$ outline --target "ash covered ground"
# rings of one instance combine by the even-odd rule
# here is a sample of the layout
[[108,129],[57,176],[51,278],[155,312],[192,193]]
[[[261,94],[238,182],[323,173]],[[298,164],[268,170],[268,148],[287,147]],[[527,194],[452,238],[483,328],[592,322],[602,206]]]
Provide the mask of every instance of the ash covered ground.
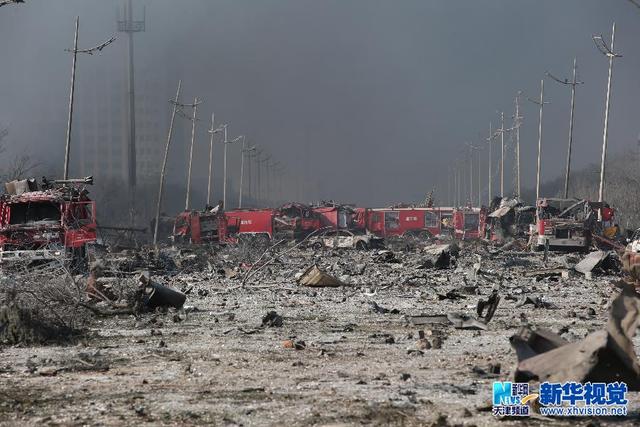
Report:
[[[478,242],[461,242],[459,254],[447,268],[432,268],[422,247],[400,241],[388,246],[391,252],[297,248],[283,244],[278,256],[264,255],[261,269],[252,268],[262,251],[232,246],[207,253],[172,254],[178,260],[176,268],[152,271],[153,280],[188,294],[183,309],[93,317],[81,335],[70,343],[27,346],[23,344],[0,346],[0,424],[5,425],[109,425],[138,424],[171,425],[479,425],[600,425],[633,423],[638,416],[638,393],[629,393],[631,419],[553,419],[534,416],[526,420],[496,419],[491,412],[491,382],[511,379],[518,361],[508,339],[524,325],[548,328],[569,341],[577,341],[607,324],[609,303],[620,291],[613,285],[618,273],[597,275],[590,279],[576,273],[561,276],[558,271],[569,271],[584,255],[551,253],[545,263],[543,254],[503,249]],[[485,330],[461,330],[447,324],[413,325],[410,316],[460,313],[475,317],[477,303],[495,292],[502,298]],[[337,287],[311,287],[299,285],[297,277],[313,264],[345,284]]]

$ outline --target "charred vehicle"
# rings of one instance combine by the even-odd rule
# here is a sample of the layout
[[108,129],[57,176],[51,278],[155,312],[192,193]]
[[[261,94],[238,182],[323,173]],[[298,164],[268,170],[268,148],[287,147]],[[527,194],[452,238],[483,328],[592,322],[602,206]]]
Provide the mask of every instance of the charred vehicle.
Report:
[[230,218],[225,216],[224,212],[210,210],[205,212],[195,211],[186,211],[177,215],[174,224],[172,239],[175,243],[187,243],[200,244],[207,243],[218,244],[235,243],[240,221],[236,218]]
[[591,243],[592,232],[597,226],[597,220],[598,210],[602,204],[576,199],[542,198],[537,201],[535,226],[531,228],[531,243],[534,250],[541,250],[547,247],[554,249],[577,250],[587,250]]
[[393,208],[359,209],[356,213],[357,223],[363,222],[367,230],[381,237],[409,235],[428,237],[442,235],[453,235],[453,221],[454,209],[445,207],[439,208],[432,208]]
[[505,198],[500,200],[494,205],[494,209],[487,217],[487,238],[492,241],[500,242],[511,238],[528,237],[531,224],[535,224],[536,214],[536,207],[523,205],[518,199],[509,199]]
[[321,219],[317,212],[311,207],[300,203],[289,203],[282,206],[274,212],[274,227],[279,237],[287,237],[296,240],[300,240],[312,233],[322,228]]
[[383,246],[383,239],[369,233],[359,234],[346,230],[328,230],[309,239],[309,244],[315,249],[320,249],[324,247],[331,248],[353,248],[363,250],[374,248],[379,248]]
[[233,232],[239,237],[252,238],[256,238],[269,240],[273,238],[274,234],[274,209],[240,209],[238,210],[225,211],[224,215],[227,219],[227,223],[237,224],[237,229]]
[[89,244],[96,243],[96,221],[95,202],[89,199],[85,184],[93,184],[93,179],[89,177],[84,179],[51,181],[44,179],[40,189],[35,180],[14,181],[5,185],[7,193],[0,197],[0,261],[4,264],[14,261],[70,260],[76,263],[84,262]]
[[459,240],[476,239],[484,237],[486,225],[486,210],[482,208],[465,207],[467,208],[456,209],[453,213],[453,221],[455,236]]

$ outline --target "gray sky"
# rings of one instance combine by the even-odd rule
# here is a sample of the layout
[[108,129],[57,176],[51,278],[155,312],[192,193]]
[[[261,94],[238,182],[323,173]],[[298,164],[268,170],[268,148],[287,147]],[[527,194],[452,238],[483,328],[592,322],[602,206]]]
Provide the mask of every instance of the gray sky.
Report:
[[[575,168],[599,161],[608,60],[595,49],[590,35],[601,32],[609,40],[612,21],[617,22],[616,49],[625,56],[615,62],[610,129],[611,153],[637,147],[639,130],[640,10],[626,0],[499,0],[468,1],[284,0],[247,1],[227,0],[133,0],[136,11],[146,4],[147,32],[136,35],[136,80],[158,78],[164,101],[173,96],[178,78],[184,81],[183,101],[203,98],[202,117],[214,110],[220,119],[231,123],[231,134],[244,134],[282,161],[305,190],[305,200],[327,198],[369,205],[418,200],[435,185],[444,191],[450,165],[468,141],[477,144],[487,135],[490,120],[497,126],[501,110],[511,117],[517,90],[536,98],[545,69],[569,78],[573,56],[578,58],[579,78],[587,83],[578,88],[575,122]],[[29,0],[23,5],[0,8],[0,123],[10,126],[12,151],[28,150],[61,172],[71,57],[62,50],[72,43],[73,18],[80,15],[80,47],[92,46],[115,32],[116,11],[121,2],[97,0]],[[552,102],[545,110],[543,176],[549,180],[563,173],[568,127],[569,89],[547,79],[545,86],[546,98]],[[98,56],[79,58],[77,99],[82,98],[92,67],[105,67],[124,80],[125,37]],[[522,98],[524,122],[521,132],[524,186],[533,187],[538,114],[537,107]],[[195,185],[206,186],[206,120],[199,125]],[[181,124],[174,157],[183,161],[188,124]],[[42,96],[52,97],[57,108],[44,112],[37,107]],[[31,121],[48,120],[48,133],[34,135]],[[169,104],[165,104],[156,124],[166,133]],[[183,180],[181,165],[172,165],[172,180]],[[507,189],[511,189],[512,175],[508,173]]]

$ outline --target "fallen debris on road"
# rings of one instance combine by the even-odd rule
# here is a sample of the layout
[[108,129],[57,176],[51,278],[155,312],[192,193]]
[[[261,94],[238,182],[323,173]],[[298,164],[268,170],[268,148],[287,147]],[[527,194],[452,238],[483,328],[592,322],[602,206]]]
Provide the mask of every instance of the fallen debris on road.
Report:
[[336,287],[343,286],[344,283],[332,276],[322,271],[318,266],[314,264],[303,273],[298,280],[298,283],[305,286],[316,287]]

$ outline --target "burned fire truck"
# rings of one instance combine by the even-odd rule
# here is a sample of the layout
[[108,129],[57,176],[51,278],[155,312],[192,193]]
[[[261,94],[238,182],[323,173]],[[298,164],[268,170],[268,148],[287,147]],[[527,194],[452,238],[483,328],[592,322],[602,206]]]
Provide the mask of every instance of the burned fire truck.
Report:
[[198,211],[193,210],[189,211],[185,211],[177,215],[174,224],[172,239],[174,243],[186,243],[201,244],[208,243],[219,244],[236,243],[236,237],[235,236],[239,228],[239,220],[227,217],[223,211],[213,210]]
[[455,237],[462,240],[483,238],[485,233],[486,223],[486,210],[482,208],[464,207],[466,208],[455,209],[453,215],[453,221]]
[[606,204],[598,202],[576,199],[542,198],[537,201],[536,218],[535,226],[531,227],[531,245],[534,250],[541,250],[547,247],[553,249],[582,250],[588,250],[591,243],[592,232],[598,227],[598,211]]
[[[238,236],[264,237],[270,239],[277,238],[300,240],[317,230],[327,227],[328,220],[314,208],[298,203],[288,203],[277,209],[239,209],[224,212],[227,218],[239,221]],[[332,210],[324,207],[322,213],[329,215]]]
[[461,239],[474,239],[483,236],[486,219],[485,210],[480,208],[471,208],[457,209],[449,207],[434,207],[416,208],[393,208],[357,209],[355,223],[364,224],[366,229],[372,233],[382,237],[394,236],[411,235],[426,237],[439,236],[455,237]]
[[263,237],[267,239],[272,239],[274,232],[274,209],[240,209],[236,210],[226,211],[224,214],[228,222],[237,223],[237,230],[234,232],[239,235],[246,235],[256,237]]
[[85,186],[93,183],[92,176],[83,179],[61,180],[50,181],[44,178],[40,189],[34,179],[5,183],[6,193],[0,197],[0,261],[4,264],[14,261],[32,262],[57,259],[62,260],[70,260],[76,263],[81,262],[85,259],[88,245],[96,242],[96,221],[95,202],[89,199]]

